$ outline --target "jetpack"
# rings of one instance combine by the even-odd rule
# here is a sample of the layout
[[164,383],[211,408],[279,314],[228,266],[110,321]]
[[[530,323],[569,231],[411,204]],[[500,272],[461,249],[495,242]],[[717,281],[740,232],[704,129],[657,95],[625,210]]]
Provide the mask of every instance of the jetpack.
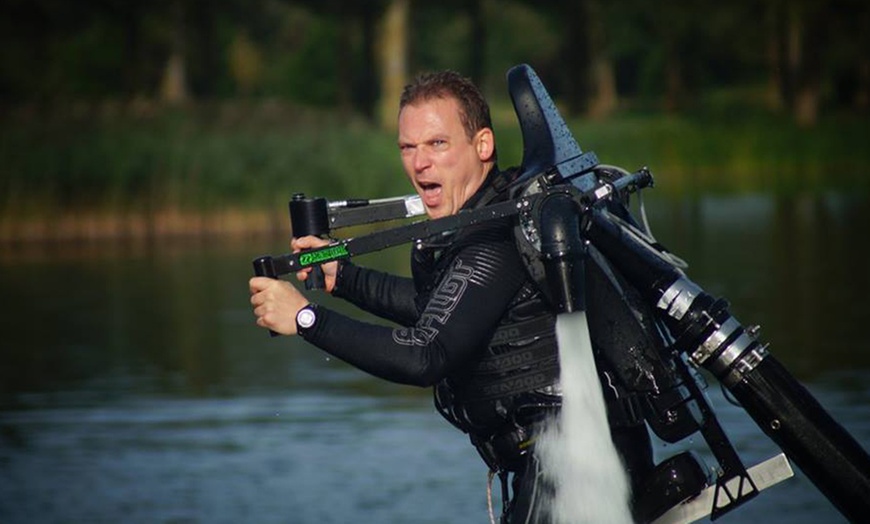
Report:
[[[305,282],[308,289],[323,287],[318,275],[319,266],[495,219],[514,216],[517,245],[530,273],[556,313],[586,310],[586,266],[591,256],[602,256],[638,291],[655,316],[655,324],[665,342],[656,358],[668,362],[677,379],[671,395],[653,398],[644,416],[649,428],[666,442],[677,442],[699,432],[719,466],[709,475],[683,453],[660,463],[645,493],[636,494],[644,522],[687,523],[709,516],[712,521],[757,496],[760,491],[791,476],[791,459],[846,518],[857,523],[870,515],[870,455],[778,361],[760,339],[757,327],[745,327],[731,315],[727,301],[712,296],[688,278],[679,259],[653,240],[651,235],[627,211],[628,197],[653,184],[652,174],[645,168],[633,172],[600,163],[593,152],[583,153],[533,69],[523,64],[508,71],[508,86],[523,136],[523,163],[504,184],[509,197],[493,204],[438,219],[413,221],[357,237],[332,240],[327,246],[296,253],[256,258],[253,263],[255,275],[277,278],[312,266],[312,277]],[[332,232],[345,227],[420,216],[425,212],[418,196],[334,201],[295,194],[289,203],[293,236],[334,236]],[[783,453],[747,469],[720,425],[699,383],[698,370],[706,370],[727,389],[762,431],[782,449]]]

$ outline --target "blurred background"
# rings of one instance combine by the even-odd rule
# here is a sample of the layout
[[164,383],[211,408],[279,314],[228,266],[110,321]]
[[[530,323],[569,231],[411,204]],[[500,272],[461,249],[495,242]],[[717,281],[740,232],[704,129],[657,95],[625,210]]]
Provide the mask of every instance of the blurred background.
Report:
[[[428,391],[379,383],[295,339],[272,339],[254,326],[246,289],[253,257],[288,250],[287,200],[296,192],[332,198],[395,196],[409,192],[398,159],[394,130],[399,92],[413,74],[448,67],[475,79],[491,102],[502,167],[519,164],[523,147],[504,77],[511,66],[526,62],[537,71],[583,149],[631,171],[649,165],[657,185],[643,197],[657,239],[689,262],[689,276],[712,294],[725,297],[743,324],[761,324],[772,351],[866,448],[870,442],[870,351],[862,328],[870,318],[866,239],[870,230],[870,6],[860,0],[611,1],[250,0],[102,1],[7,0],[0,5],[0,389],[0,522],[452,522],[486,522],[485,468],[468,441],[435,414]],[[722,519],[726,521],[838,522],[839,515],[798,470],[796,477]],[[751,465],[778,450],[712,383],[709,392],[741,456]],[[361,257],[360,263],[406,274],[406,247]],[[356,310],[316,297],[363,319]]]

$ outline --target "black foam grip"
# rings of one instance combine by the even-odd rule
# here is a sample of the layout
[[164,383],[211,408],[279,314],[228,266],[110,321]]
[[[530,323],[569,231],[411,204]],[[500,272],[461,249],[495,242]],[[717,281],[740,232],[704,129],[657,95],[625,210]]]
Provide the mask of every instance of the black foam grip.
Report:
[[[273,257],[269,256],[264,256],[254,260],[253,262],[254,272],[256,276],[263,276],[275,279],[277,278],[273,263]],[[274,337],[280,334],[272,330],[269,330],[270,336]]]

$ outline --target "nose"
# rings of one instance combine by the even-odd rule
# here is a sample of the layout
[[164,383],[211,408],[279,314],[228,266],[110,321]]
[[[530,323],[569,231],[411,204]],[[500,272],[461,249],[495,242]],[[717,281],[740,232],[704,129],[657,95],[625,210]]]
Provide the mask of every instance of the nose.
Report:
[[415,172],[421,172],[428,168],[431,164],[431,160],[429,155],[424,148],[420,147],[415,148],[413,156],[412,165]]

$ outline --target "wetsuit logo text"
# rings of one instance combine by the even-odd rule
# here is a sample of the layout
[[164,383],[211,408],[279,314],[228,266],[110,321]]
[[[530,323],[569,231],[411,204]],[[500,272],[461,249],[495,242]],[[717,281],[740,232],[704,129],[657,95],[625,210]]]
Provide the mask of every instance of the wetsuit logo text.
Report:
[[428,345],[438,335],[440,327],[446,323],[468,286],[468,282],[474,274],[474,268],[463,265],[461,260],[457,260],[444,279],[434,291],[423,313],[414,328],[398,328],[393,330],[393,339],[397,344],[423,346]]

